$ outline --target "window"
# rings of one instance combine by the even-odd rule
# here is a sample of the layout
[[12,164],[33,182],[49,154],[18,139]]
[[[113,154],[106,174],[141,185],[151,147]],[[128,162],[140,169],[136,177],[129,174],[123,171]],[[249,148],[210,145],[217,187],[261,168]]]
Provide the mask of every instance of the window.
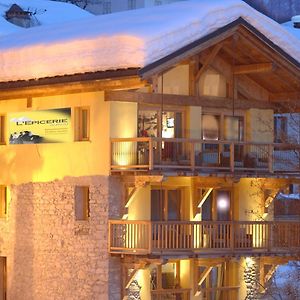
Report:
[[87,186],[76,186],[75,189],[75,220],[88,220],[89,216],[89,187]]
[[89,140],[90,113],[88,107],[79,107],[75,109],[75,140],[78,141],[85,141]]
[[111,2],[106,2],[108,1],[104,2],[103,3],[103,14],[110,14],[111,12]]
[[0,185],[0,216],[1,218],[5,218],[7,214],[7,187],[3,185]]
[[129,10],[137,8],[136,7],[136,0],[128,0],[128,8]]
[[6,289],[7,283],[7,268],[6,257],[0,256],[0,300],[4,300],[7,299],[7,293]]
[[0,115],[0,144],[5,144],[5,117],[4,115]]
[[286,142],[287,140],[287,117],[283,116],[274,116],[274,141],[275,143],[279,143]]

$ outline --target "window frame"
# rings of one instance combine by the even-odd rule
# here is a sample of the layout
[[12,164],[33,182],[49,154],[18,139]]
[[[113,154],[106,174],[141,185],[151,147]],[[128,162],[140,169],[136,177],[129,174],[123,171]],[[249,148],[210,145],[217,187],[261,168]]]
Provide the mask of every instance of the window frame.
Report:
[[[74,136],[75,141],[90,141],[90,107],[86,106],[81,106],[83,107],[75,107],[74,120],[75,125]],[[83,122],[83,115],[81,114],[85,111],[87,112],[86,119],[86,136],[83,135],[83,127],[84,129]]]
[[6,145],[6,115],[4,114],[0,114],[0,145]]
[[[75,221],[88,221],[90,217],[90,190],[89,186],[83,185],[76,185],[74,189],[74,215]],[[82,196],[82,199],[80,199],[81,203],[78,202],[80,196]],[[83,211],[78,211],[78,209],[80,209]],[[78,190],[80,190],[80,194],[79,192]],[[78,216],[81,215],[82,217]]]
[[5,185],[0,185],[0,218],[6,218],[7,214],[7,186]]

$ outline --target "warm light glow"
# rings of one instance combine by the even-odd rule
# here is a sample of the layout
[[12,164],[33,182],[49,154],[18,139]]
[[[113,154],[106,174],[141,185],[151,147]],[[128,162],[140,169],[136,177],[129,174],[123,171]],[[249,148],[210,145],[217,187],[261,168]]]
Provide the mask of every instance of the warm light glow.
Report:
[[217,206],[219,210],[228,210],[229,206],[229,201],[228,199],[224,197],[220,197],[217,201]]
[[247,267],[252,267],[250,266],[254,265],[255,262],[254,261],[251,257],[247,257],[246,256],[245,261]]

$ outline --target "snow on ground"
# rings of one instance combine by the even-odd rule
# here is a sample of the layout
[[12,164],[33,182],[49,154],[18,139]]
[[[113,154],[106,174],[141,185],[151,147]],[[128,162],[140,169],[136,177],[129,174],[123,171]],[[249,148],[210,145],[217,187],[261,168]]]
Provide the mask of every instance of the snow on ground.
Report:
[[0,0],[0,36],[1,36],[16,32],[23,32],[28,28],[23,28],[15,25],[7,21],[4,17],[7,10],[14,4],[16,4],[21,7],[24,11],[36,12],[35,17],[41,25],[46,25],[55,24],[68,21],[80,19],[86,17],[92,16],[91,14],[84,10],[74,5],[69,4],[65,3],[52,1],[42,0]]
[[277,197],[277,199],[284,200],[289,200],[287,199],[296,200],[300,200],[300,194],[287,194],[279,193]]
[[31,28],[27,30],[0,38],[0,81],[39,78],[43,77],[130,67],[143,67],[208,34],[242,17],[290,55],[300,62],[300,40],[286,30],[276,22],[258,12],[240,0],[193,0],[173,3],[173,4],[92,17],[81,21],[65,23],[64,25],[56,25]]

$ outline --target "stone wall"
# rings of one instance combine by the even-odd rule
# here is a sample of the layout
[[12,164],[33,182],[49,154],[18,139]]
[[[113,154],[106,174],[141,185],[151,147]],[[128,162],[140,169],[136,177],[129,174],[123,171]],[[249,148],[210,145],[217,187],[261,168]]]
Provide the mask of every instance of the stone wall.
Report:
[[[7,256],[7,280],[8,300],[38,300],[57,299],[72,300],[106,299],[115,300],[120,299],[120,263],[118,258],[110,258],[108,251],[108,218],[113,217],[118,217],[120,203],[121,185],[116,178],[101,176],[94,176],[92,177],[68,178],[46,183],[29,183],[10,187],[11,193],[7,220],[0,220],[0,256]],[[90,189],[90,216],[88,221],[75,221],[74,212],[74,190],[76,185],[88,185]]]

